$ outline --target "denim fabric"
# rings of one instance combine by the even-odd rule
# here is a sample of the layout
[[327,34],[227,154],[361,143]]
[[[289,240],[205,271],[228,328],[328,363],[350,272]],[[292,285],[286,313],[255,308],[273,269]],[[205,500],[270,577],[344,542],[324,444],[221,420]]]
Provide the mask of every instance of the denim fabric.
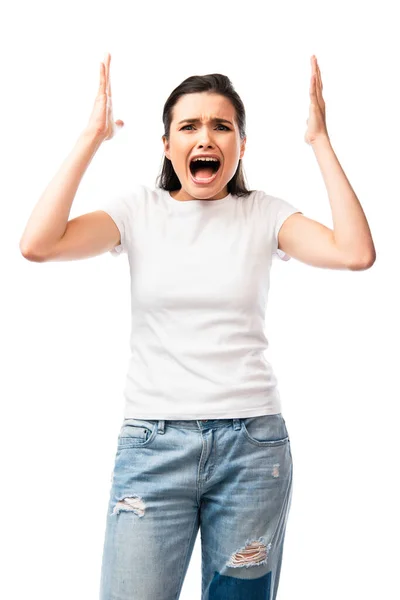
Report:
[[200,420],[166,420],[124,419],[118,437],[106,522],[100,585],[100,600],[175,600],[179,597],[197,535],[200,528],[202,560],[202,581],[201,600],[275,600],[279,582],[286,525],[292,497],[292,458],[288,433],[282,413],[243,418]]

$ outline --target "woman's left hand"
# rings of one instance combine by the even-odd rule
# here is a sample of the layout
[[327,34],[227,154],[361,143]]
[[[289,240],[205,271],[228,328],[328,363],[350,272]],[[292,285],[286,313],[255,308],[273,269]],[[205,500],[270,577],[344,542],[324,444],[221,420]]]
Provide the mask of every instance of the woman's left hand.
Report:
[[323,88],[320,71],[315,54],[311,58],[312,71],[310,87],[310,100],[309,117],[307,120],[307,130],[305,134],[305,140],[307,144],[312,144],[321,137],[327,137],[329,138],[326,126],[325,107],[325,102],[322,96],[322,90]]

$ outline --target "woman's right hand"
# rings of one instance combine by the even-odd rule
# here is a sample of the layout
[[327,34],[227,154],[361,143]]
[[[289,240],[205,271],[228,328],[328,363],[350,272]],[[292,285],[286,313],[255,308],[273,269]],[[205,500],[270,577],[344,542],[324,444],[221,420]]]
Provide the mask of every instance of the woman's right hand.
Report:
[[112,106],[112,101],[110,77],[110,64],[111,56],[108,52],[105,57],[105,63],[101,62],[100,69],[100,83],[98,93],[94,105],[86,130],[90,132],[97,138],[101,140],[110,140],[116,133],[118,128],[123,127],[124,123],[121,119],[114,122]]

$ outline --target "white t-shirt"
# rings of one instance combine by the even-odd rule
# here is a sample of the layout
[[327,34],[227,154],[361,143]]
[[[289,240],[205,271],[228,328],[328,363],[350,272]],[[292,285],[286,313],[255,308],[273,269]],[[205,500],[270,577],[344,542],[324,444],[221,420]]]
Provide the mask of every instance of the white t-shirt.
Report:
[[175,200],[167,190],[140,185],[103,202],[100,208],[112,217],[120,231],[121,243],[110,251],[114,257],[127,252],[130,267],[132,318],[130,340],[131,351],[124,393],[125,402],[124,417],[150,419],[198,419],[248,417],[282,412],[276,377],[264,354],[269,345],[264,329],[272,256],[279,256],[283,261],[291,258],[276,247],[278,231],[287,217],[300,210],[284,200],[257,190],[243,197],[230,194],[219,200]]

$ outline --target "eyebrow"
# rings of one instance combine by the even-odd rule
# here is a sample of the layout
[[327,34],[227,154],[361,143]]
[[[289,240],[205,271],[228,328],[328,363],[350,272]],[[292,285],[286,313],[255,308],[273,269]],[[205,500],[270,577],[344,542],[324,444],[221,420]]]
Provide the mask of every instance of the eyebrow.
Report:
[[[183,122],[192,123],[196,123],[200,122],[200,119],[198,118],[187,118],[189,119],[184,119],[178,122],[178,124],[185,123]],[[233,123],[230,121],[226,119],[218,118],[214,118],[210,120],[213,122],[224,123],[228,123],[233,126]]]

